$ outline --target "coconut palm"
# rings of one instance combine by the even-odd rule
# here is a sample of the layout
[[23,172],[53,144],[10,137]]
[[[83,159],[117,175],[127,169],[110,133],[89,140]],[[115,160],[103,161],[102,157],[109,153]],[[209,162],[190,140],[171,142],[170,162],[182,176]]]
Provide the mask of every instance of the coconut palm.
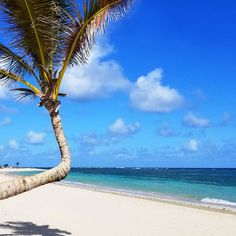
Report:
[[62,127],[62,122],[59,114],[60,102],[59,98],[66,95],[59,92],[61,83],[67,68],[70,66],[78,66],[86,63],[96,35],[99,32],[104,32],[107,22],[120,19],[128,10],[132,0],[86,0],[77,2],[74,0],[0,0],[0,6],[1,38],[6,35],[5,45],[0,42],[0,81],[2,85],[10,86],[12,91],[16,93],[19,100],[25,98],[38,98],[40,107],[45,107],[50,115],[52,125],[59,147],[61,155],[61,161],[59,165],[47,171],[28,177],[20,177],[0,184],[0,199],[4,199],[24,192],[45,184],[61,180],[65,178],[70,170],[70,152]]

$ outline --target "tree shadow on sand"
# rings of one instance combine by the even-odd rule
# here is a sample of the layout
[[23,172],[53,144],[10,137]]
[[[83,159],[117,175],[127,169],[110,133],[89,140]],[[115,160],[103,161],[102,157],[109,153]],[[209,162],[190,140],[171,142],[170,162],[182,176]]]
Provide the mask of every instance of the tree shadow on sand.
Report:
[[[49,225],[42,225],[40,226],[35,224],[31,222],[26,222],[17,221],[13,222],[5,222],[4,224],[0,224],[0,236],[15,235],[19,235],[24,236],[28,235],[47,236],[62,236],[71,235],[71,233],[70,232],[57,229],[49,228]],[[11,230],[11,233],[7,234],[1,234],[1,229],[6,229]]]

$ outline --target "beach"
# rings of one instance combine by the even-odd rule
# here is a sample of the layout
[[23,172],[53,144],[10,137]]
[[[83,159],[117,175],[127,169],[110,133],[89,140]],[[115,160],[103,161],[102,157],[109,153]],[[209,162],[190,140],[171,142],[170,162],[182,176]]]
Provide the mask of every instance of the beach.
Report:
[[35,168],[2,168],[1,170],[0,168],[0,173],[6,173],[17,172],[30,171],[28,172],[37,171],[42,171],[45,169]]
[[[236,215],[233,213],[226,213],[194,207],[180,205],[171,203],[154,201],[142,198],[92,190],[58,184],[49,184],[6,200],[0,201],[0,235],[46,235],[105,236],[155,236],[159,235],[164,236],[206,236],[210,235],[215,236],[236,236]],[[11,177],[4,174],[0,174],[0,182],[10,179]]]

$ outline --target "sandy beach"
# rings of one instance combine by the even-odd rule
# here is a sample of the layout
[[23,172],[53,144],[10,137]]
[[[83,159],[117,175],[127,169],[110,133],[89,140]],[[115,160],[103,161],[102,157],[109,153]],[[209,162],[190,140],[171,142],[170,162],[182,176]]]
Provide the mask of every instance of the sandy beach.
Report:
[[[236,236],[236,215],[213,211],[166,203],[116,194],[102,192],[55,184],[50,184],[9,199],[0,201],[0,235],[49,235],[102,236],[187,236]],[[13,178],[0,173],[0,182]]]
[[32,171],[42,171],[45,169],[35,168],[2,168],[1,170],[0,168],[0,173],[6,173],[13,172],[17,172]]

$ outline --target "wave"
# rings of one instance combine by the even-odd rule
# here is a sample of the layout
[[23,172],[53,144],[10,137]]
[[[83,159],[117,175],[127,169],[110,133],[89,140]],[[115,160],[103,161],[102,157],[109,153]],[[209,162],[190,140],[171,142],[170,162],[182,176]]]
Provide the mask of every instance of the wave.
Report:
[[205,198],[201,199],[201,202],[220,205],[235,206],[236,208],[236,202],[232,202],[221,199],[209,198]]

